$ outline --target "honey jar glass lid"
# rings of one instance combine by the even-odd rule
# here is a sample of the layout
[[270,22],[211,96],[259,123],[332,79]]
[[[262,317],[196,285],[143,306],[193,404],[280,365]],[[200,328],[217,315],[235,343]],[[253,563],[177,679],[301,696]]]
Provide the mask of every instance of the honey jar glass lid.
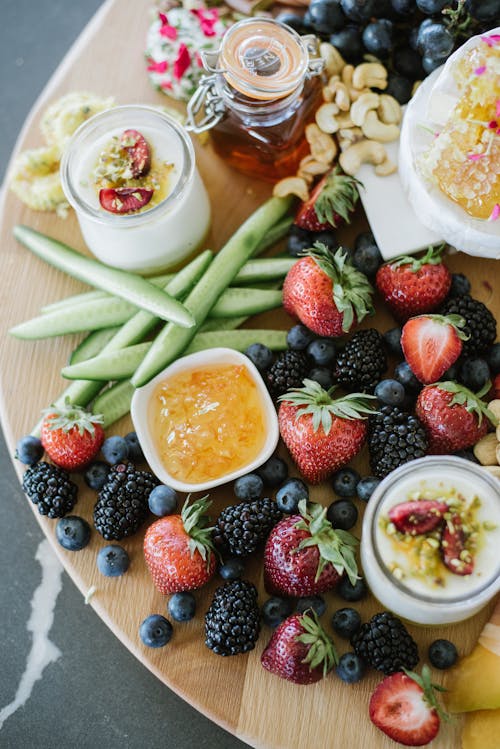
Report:
[[226,32],[219,52],[218,67],[230,85],[248,97],[264,100],[284,97],[293,91],[304,79],[308,70],[309,54],[305,41],[291,28],[273,19],[251,18],[237,23]]

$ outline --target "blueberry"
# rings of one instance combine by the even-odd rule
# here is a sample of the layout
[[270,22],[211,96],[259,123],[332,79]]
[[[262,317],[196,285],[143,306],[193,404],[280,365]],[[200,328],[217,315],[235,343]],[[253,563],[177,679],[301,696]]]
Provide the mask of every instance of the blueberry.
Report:
[[397,356],[403,356],[403,352],[401,344],[401,337],[402,331],[401,327],[395,327],[390,329],[383,333],[384,342],[389,352],[390,353]]
[[349,25],[344,28],[331,34],[329,40],[332,45],[335,46],[341,55],[347,63],[356,65],[362,61],[364,50],[361,31],[359,27],[354,25]]
[[345,24],[346,20],[343,12],[340,6],[339,0],[311,0],[308,10],[310,24],[316,33],[326,35],[342,28]]
[[67,550],[72,551],[78,551],[87,546],[90,540],[91,532],[90,526],[86,520],[78,516],[68,515],[58,520],[56,527],[56,538],[60,545]]
[[395,71],[401,75],[414,81],[423,78],[423,72],[421,57],[418,52],[407,45],[406,45],[395,50],[393,54],[393,64]]
[[274,628],[283,622],[286,618],[292,614],[295,605],[291,599],[285,599],[277,597],[271,597],[265,601],[262,607],[262,617],[265,624],[270,627]]
[[146,646],[153,648],[157,648],[165,646],[171,639],[173,632],[172,624],[163,615],[155,614],[146,618],[140,625],[139,634],[142,641]]
[[361,249],[372,246],[372,245],[376,245],[375,239],[373,233],[369,231],[365,231],[360,233],[356,236],[354,248],[356,252],[356,250]]
[[357,269],[368,277],[373,277],[376,273],[383,261],[380,251],[374,240],[371,245],[364,245],[355,249],[352,262]]
[[120,436],[116,435],[106,439],[102,446],[102,453],[105,460],[111,465],[115,465],[124,461],[128,458],[128,446],[126,440]]
[[125,440],[127,444],[128,450],[128,458],[132,461],[137,463],[139,462],[143,462],[145,458],[136,432],[132,431],[125,435]]
[[368,502],[373,493],[382,480],[374,476],[367,476],[360,479],[357,486],[357,494],[358,498],[362,501]]
[[458,378],[459,367],[460,365],[459,360],[453,363],[443,374],[440,379],[442,381],[457,380]]
[[315,367],[309,371],[306,378],[318,382],[324,390],[329,390],[334,384],[334,380],[332,371],[325,367]]
[[290,329],[287,334],[287,345],[290,349],[299,351],[300,350],[305,350],[310,343],[314,340],[315,336],[311,330],[302,324],[297,324]]
[[174,514],[177,508],[178,500],[177,492],[172,488],[166,485],[161,484],[153,488],[148,497],[148,503],[150,511],[155,515],[159,517],[163,517],[169,515]]
[[360,478],[359,473],[353,469],[349,468],[343,468],[336,472],[332,477],[332,487],[336,494],[344,498],[351,498],[356,496],[356,488]]
[[411,15],[415,10],[415,0],[391,0],[391,4],[393,8],[399,15],[406,16]]
[[281,512],[292,515],[298,513],[298,502],[303,499],[309,500],[309,490],[305,483],[300,478],[288,478],[278,490],[276,494],[276,504]]
[[379,19],[368,24],[363,31],[362,38],[365,48],[369,53],[381,58],[385,58],[391,52],[393,45],[393,25],[391,21],[387,19]]
[[338,677],[347,683],[355,683],[361,680],[364,674],[365,669],[365,665],[361,658],[354,652],[347,652],[341,656],[335,670]]
[[329,249],[333,251],[337,250],[339,246],[339,242],[337,241],[336,234],[333,230],[322,230],[324,231],[316,232],[312,235],[315,243],[319,242],[325,245]]
[[100,549],[97,555],[97,566],[99,571],[104,575],[110,577],[120,576],[126,572],[130,563],[129,555],[123,547],[113,544]]
[[296,612],[302,614],[311,608],[316,613],[318,617],[322,616],[326,610],[326,603],[323,597],[319,595],[312,595],[310,596],[302,597],[297,600],[296,607]]
[[454,665],[458,658],[458,652],[456,646],[451,642],[445,639],[438,639],[433,641],[429,647],[428,654],[430,663],[436,668],[441,669],[446,669]]
[[419,10],[427,15],[431,15],[435,14],[440,13],[443,9],[449,2],[449,0],[416,0],[416,4]]
[[438,68],[442,66],[446,61],[448,56],[440,57],[436,58],[430,55],[424,55],[422,58],[422,66],[426,75],[428,75]]
[[220,566],[218,571],[220,576],[225,580],[234,580],[239,579],[243,576],[244,570],[244,561],[240,558],[229,558]]
[[307,348],[307,352],[315,364],[320,367],[332,365],[335,359],[336,348],[333,340],[329,338],[318,338],[310,343]]
[[385,405],[398,406],[404,403],[406,392],[404,386],[398,381],[394,379],[385,379],[380,381],[376,386],[374,392],[375,397],[379,400],[379,402]]
[[352,501],[348,499],[343,499],[332,502],[328,508],[326,517],[331,523],[334,528],[344,530],[349,530],[356,524],[358,516],[358,510]]
[[454,38],[452,34],[443,23],[435,21],[425,26],[421,23],[417,38],[417,46],[418,50],[423,56],[427,56],[436,60],[445,58],[452,52],[455,42]]
[[311,232],[294,225],[292,225],[288,236],[286,248],[289,255],[293,257],[298,257],[303,251],[312,247],[313,241]]
[[341,637],[349,640],[359,629],[361,625],[361,616],[355,609],[346,607],[338,610],[333,614],[331,622],[334,631]]
[[458,381],[474,392],[481,390],[491,376],[490,369],[486,360],[479,357],[469,358],[464,359],[459,368],[458,375]]
[[285,461],[277,456],[271,456],[257,471],[258,475],[261,477],[266,487],[278,487],[284,482],[288,475],[288,467]]
[[244,353],[249,358],[259,371],[264,372],[271,366],[274,360],[274,356],[271,350],[263,344],[259,343],[254,343],[247,348]]
[[498,21],[500,13],[500,8],[498,0],[465,0],[465,7],[472,17],[479,21]]
[[377,0],[340,0],[341,7],[345,15],[351,20],[358,22],[366,22],[375,14],[377,6]]
[[237,498],[243,500],[252,500],[260,498],[262,494],[264,486],[264,482],[260,475],[253,473],[251,474],[247,474],[237,479],[234,484],[234,493]]
[[336,587],[336,591],[341,598],[349,602],[355,602],[360,600],[366,596],[368,589],[366,584],[363,578],[358,578],[354,586],[350,582],[348,576],[343,576]]
[[388,78],[387,87],[383,92],[394,97],[402,105],[407,103],[412,96],[412,92],[413,86],[412,82],[409,78],[399,75],[393,74],[389,74]]
[[84,479],[89,488],[95,491],[99,491],[103,487],[107,480],[110,469],[109,464],[102,461],[94,461],[88,465],[84,473]]
[[470,294],[471,288],[471,284],[468,278],[464,274],[460,273],[453,273],[451,276],[451,284],[450,289],[448,295],[450,297],[458,297]]
[[474,463],[479,463],[479,462],[474,454],[472,450],[461,450],[454,453],[452,453],[456,456]]
[[297,33],[302,34],[306,32],[307,28],[303,20],[303,16],[290,12],[281,12],[276,18],[276,20],[293,28]]
[[44,453],[44,449],[40,439],[32,435],[26,435],[17,442],[16,447],[15,458],[19,460],[23,464],[31,466],[37,463],[42,457]]
[[492,374],[495,375],[500,372],[500,341],[492,345],[485,354],[485,358]]
[[405,389],[416,392],[421,391],[422,385],[414,374],[406,361],[404,361],[397,364],[394,371],[394,378],[403,385]]
[[190,592],[179,592],[172,595],[168,602],[167,607],[168,612],[175,621],[180,622],[188,621],[194,618],[196,607],[196,601],[194,595]]

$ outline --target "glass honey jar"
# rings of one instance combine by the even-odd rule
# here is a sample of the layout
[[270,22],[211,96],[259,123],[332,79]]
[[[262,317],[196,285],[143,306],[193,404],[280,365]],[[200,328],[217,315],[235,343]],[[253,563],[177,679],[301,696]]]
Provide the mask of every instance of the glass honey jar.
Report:
[[201,54],[203,64],[209,75],[204,75],[198,88],[188,104],[187,129],[198,133],[210,129],[215,150],[231,166],[253,177],[273,181],[295,173],[299,163],[309,150],[304,136],[305,126],[313,119],[315,111],[321,101],[320,75],[324,66],[322,59],[318,57],[317,40],[313,35],[301,36],[288,26],[272,19],[262,18],[250,18],[236,23],[225,33],[219,51]]

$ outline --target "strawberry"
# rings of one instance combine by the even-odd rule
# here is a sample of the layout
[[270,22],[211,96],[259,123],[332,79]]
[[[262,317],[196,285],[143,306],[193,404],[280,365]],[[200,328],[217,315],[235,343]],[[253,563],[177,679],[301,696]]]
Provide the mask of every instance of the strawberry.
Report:
[[431,673],[429,667],[424,664],[421,676],[411,671],[397,672],[386,677],[377,687],[371,697],[369,705],[370,721],[393,740],[406,746],[423,746],[433,740],[439,731],[441,718],[448,719],[437,702],[435,691],[444,691],[442,687],[431,683]]
[[444,525],[441,537],[441,548],[444,565],[453,573],[461,576],[465,576],[472,573],[474,566],[474,561],[472,556],[466,547],[467,537],[463,528],[461,519],[458,514],[454,514]]
[[104,440],[103,419],[102,415],[93,414],[76,405],[71,404],[67,397],[63,406],[53,406],[44,410],[40,436],[43,447],[53,462],[60,467],[70,471],[76,471],[85,467],[98,453]]
[[356,203],[359,197],[358,187],[361,183],[352,176],[342,174],[338,167],[322,178],[314,189],[309,198],[299,209],[295,219],[295,224],[306,230],[316,232],[337,228],[341,222],[350,223],[349,215],[354,211]]
[[357,567],[354,550],[358,542],[351,534],[340,529],[334,530],[326,515],[327,509],[316,503],[307,504],[304,499],[299,504],[299,514],[284,518],[272,530],[267,540],[264,552],[264,583],[267,591],[273,595],[301,597],[319,594],[335,587],[345,571],[353,585],[357,578]]
[[336,385],[326,391],[315,381],[304,379],[304,387],[291,389],[279,397],[280,404],[278,415],[281,436],[303,476],[311,483],[319,483],[347,463],[360,451],[367,434],[366,415],[374,412],[369,406],[370,400],[374,400],[374,396],[357,393],[351,393],[335,400],[331,397]]
[[294,614],[285,619],[276,629],[261,656],[261,663],[269,672],[294,683],[304,685],[319,681],[329,672],[338,661],[337,655],[332,641],[322,627],[314,611],[310,610],[302,614]]
[[444,515],[448,510],[448,504],[434,500],[419,500],[400,503],[391,508],[388,514],[391,521],[401,533],[409,534],[413,536],[428,533],[440,524]]
[[180,514],[170,515],[161,518],[153,523],[146,532],[144,540],[144,550],[145,560],[156,587],[163,594],[193,590],[202,586],[215,574],[216,560],[211,538],[213,528],[206,528],[207,518],[205,513],[211,503],[205,497],[189,505],[187,499]]
[[447,295],[451,285],[451,275],[441,259],[445,244],[436,248],[430,247],[424,256],[419,259],[407,256],[400,256],[381,266],[376,275],[376,285],[378,290],[396,318],[402,321],[419,314],[435,311],[444,300]]
[[498,424],[495,416],[487,407],[486,403],[481,399],[490,390],[491,382],[486,383],[482,390],[476,394],[463,386],[453,381],[445,381],[425,386],[418,396],[416,404],[416,414],[422,423],[426,431],[429,443],[429,452],[436,454],[447,454],[471,447],[488,432],[488,420],[494,425]]
[[349,331],[369,314],[374,314],[371,302],[372,289],[365,275],[359,271],[348,261],[346,252],[341,247],[334,254],[324,245],[319,242],[292,266],[285,279],[283,287],[283,306],[290,315],[297,317],[306,326],[320,336],[339,336]]
[[146,140],[142,134],[136,130],[132,129],[127,129],[122,134],[120,140],[121,144],[126,151],[130,161],[130,167],[132,175],[135,178],[146,175],[149,172],[151,164],[151,155],[149,146]]
[[500,373],[495,376],[493,380],[492,391],[492,398],[495,399],[500,399]]
[[405,358],[412,371],[420,382],[427,384],[437,381],[459,357],[462,350],[462,340],[469,338],[461,329],[466,324],[464,319],[458,315],[451,315],[445,316],[433,314],[428,314],[410,318],[402,327],[401,344]]
[[144,188],[132,187],[123,187],[121,188],[102,188],[99,192],[99,200],[102,207],[109,212],[117,214],[123,214],[137,211],[148,203],[151,199],[153,195],[153,190]]

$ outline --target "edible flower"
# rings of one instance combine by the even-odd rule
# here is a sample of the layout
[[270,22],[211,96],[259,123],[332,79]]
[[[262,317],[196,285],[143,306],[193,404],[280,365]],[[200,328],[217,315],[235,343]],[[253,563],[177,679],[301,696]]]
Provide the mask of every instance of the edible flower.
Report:
[[496,102],[496,116],[500,118],[500,99],[497,99]]
[[481,153],[471,153],[467,155],[468,160],[475,161],[476,161],[485,156],[487,154]]
[[491,48],[500,43],[500,34],[493,34],[491,35],[485,35],[481,36],[481,39]]
[[150,58],[149,57],[148,62],[147,70],[151,72],[156,72],[161,74],[166,72],[168,68],[168,61],[164,60],[157,62]]
[[480,75],[482,75],[486,70],[486,65],[482,65],[474,70],[474,73],[479,76]]
[[500,204],[496,203],[493,208],[492,212],[488,220],[490,221],[494,221],[500,218]]
[[158,15],[161,23],[161,26],[159,30],[160,35],[172,40],[175,40],[177,37],[177,29],[169,24],[166,14],[160,12]]
[[218,19],[218,12],[217,8],[208,9],[202,8],[196,8],[191,10],[192,13],[197,16],[202,33],[207,37],[215,36],[216,32],[214,26]]
[[182,42],[179,47],[178,54],[173,66],[173,73],[174,77],[178,80],[181,78],[189,66],[191,62],[191,58],[187,46]]

